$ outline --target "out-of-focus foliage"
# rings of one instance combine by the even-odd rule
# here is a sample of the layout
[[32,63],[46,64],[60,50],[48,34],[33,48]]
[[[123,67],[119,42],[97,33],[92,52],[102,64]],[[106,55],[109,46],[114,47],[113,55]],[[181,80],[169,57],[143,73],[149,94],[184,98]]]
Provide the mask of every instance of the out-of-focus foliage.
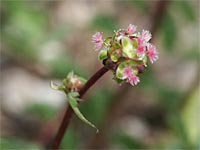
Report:
[[85,76],[86,72],[85,74],[84,71],[81,69],[80,68],[78,65],[78,64],[73,63],[73,60],[67,55],[63,55],[65,56],[60,56],[59,59],[55,59],[48,62],[49,64],[50,67],[51,65],[52,75],[59,78],[60,77],[64,78],[62,77],[64,77],[72,70],[78,74],[82,74],[82,76]]
[[14,149],[20,149],[18,150],[25,149],[40,149],[40,147],[36,144],[31,143],[22,139],[9,137],[10,138],[0,138],[0,145],[1,143],[0,148],[2,150],[6,150],[11,149],[9,150]]
[[185,106],[182,111],[181,117],[184,128],[185,126],[185,131],[188,137],[188,142],[189,142],[197,147],[199,146],[199,140],[198,140],[200,137],[200,129],[199,127],[200,123],[198,119],[197,120],[199,112],[200,102],[199,88],[196,88],[189,96],[186,100],[188,102],[185,105]]
[[181,0],[183,1],[175,1],[173,2],[175,7],[179,9],[181,15],[186,19],[190,21],[194,21],[198,18],[197,17],[195,10],[190,2],[186,0]]
[[49,106],[45,104],[32,104],[31,106],[27,107],[26,112],[26,113],[31,114],[34,116],[45,120],[49,120],[55,117],[57,111],[56,111],[54,107]]
[[134,8],[138,9],[139,10],[140,10],[145,13],[149,11],[149,2],[148,1],[140,0],[132,0],[131,2]]
[[61,145],[61,149],[77,149],[78,147],[79,141],[77,140],[79,140],[76,134],[75,130],[74,130],[70,128],[69,127],[68,134],[64,134],[66,135],[64,136],[63,141]]
[[[104,89],[100,89],[96,91],[93,93],[92,94],[82,106],[79,107],[81,107],[81,111],[86,115],[84,116],[89,116],[91,121],[95,123],[96,124],[98,124],[102,122],[102,119],[104,119],[107,108],[109,108],[109,104],[112,102],[108,100],[111,99],[112,95],[113,92],[108,88],[109,89],[105,88]],[[94,113],[91,113],[92,112]]]
[[99,15],[100,16],[96,16],[92,22],[92,25],[95,30],[102,30],[108,32],[113,32],[114,29],[115,31],[118,27],[118,25],[117,21],[113,16]]
[[7,43],[8,46],[9,44],[9,49],[14,51],[14,53],[23,57],[27,59],[37,59],[38,47],[40,44],[44,39],[44,35],[46,31],[45,28],[46,23],[47,25],[47,18],[45,14],[45,12],[35,10],[30,7],[30,5],[26,5],[25,3],[17,1],[13,1],[15,2],[4,2],[3,8],[4,6],[6,10],[5,11],[5,17],[9,17],[6,20],[5,24],[3,24],[2,33],[2,40]]
[[131,136],[124,134],[126,133],[121,132],[119,133],[117,133],[113,134],[114,143],[118,144],[120,145],[120,149],[145,149],[145,146],[137,140],[133,139]]
[[162,28],[164,36],[163,41],[164,39],[163,43],[164,41],[164,45],[166,48],[166,50],[171,51],[175,44],[177,36],[177,28],[175,24],[175,22],[171,16],[170,14],[166,14],[166,15],[163,21]]
[[[198,4],[192,1],[182,0],[170,1],[169,7],[155,36],[161,37],[161,40],[156,37],[154,42],[158,40],[157,47],[161,54],[159,59],[154,66],[148,68],[140,77],[142,82],[136,87],[132,88],[133,91],[138,90],[140,95],[134,101],[142,105],[132,112],[126,111],[124,115],[131,115],[139,117],[148,125],[148,120],[137,115],[136,110],[139,114],[145,113],[143,109],[143,104],[141,99],[145,99],[144,105],[147,105],[149,97],[144,97],[145,93],[151,93],[153,102],[161,108],[163,114],[162,118],[166,124],[162,125],[162,121],[157,119],[164,128],[150,127],[146,130],[154,135],[151,139],[153,142],[149,144],[143,140],[137,139],[133,136],[128,135],[118,128],[116,123],[113,124],[115,130],[108,131],[110,140],[108,140],[111,148],[138,149],[144,148],[161,149],[194,149],[198,147],[200,135],[198,118],[199,98],[198,88],[191,91],[190,86],[182,90],[176,87],[176,73],[173,66],[178,66],[184,63],[196,64],[199,60],[199,43],[193,43],[187,47],[180,46],[188,41],[195,41],[197,37],[194,35],[182,38],[180,36],[182,32],[181,28],[187,29],[188,26],[194,27],[199,26],[197,13],[194,5]],[[88,68],[80,68],[83,62],[78,63],[74,61],[75,49],[67,45],[66,41],[81,41],[85,42],[88,39],[83,39],[82,33],[77,30],[76,26],[71,26],[67,23],[60,24],[56,22],[52,25],[52,18],[59,14],[61,19],[65,19],[69,5],[63,6],[64,1],[59,1],[54,3],[46,2],[3,1],[1,6],[1,32],[2,52],[9,60],[17,60],[18,63],[42,66],[46,67],[49,73],[43,80],[49,80],[49,77],[61,79],[65,77],[69,71],[74,70],[77,74],[88,78],[91,73],[87,71],[99,69],[96,66],[94,69]],[[106,34],[110,34],[124,23],[114,12],[122,11],[118,14],[125,18],[130,18],[135,15],[138,20],[143,19],[143,14],[147,19],[151,14],[157,1],[133,0],[135,1],[127,1],[113,2],[113,7],[114,11],[107,14],[99,9],[94,17],[89,20],[87,27],[80,30],[92,31],[90,34],[96,31],[102,31]],[[86,97],[87,101],[80,105],[81,112],[100,129],[101,134],[101,126],[110,108],[114,102],[118,100],[117,98],[113,99],[113,95],[115,95],[115,90],[106,79],[101,88],[95,86],[92,94],[91,90]],[[95,132],[83,123],[74,117],[74,119],[62,142],[61,148],[66,149],[77,149],[82,148],[93,139]],[[25,114],[37,117],[40,120],[46,122],[54,120],[60,110],[46,104],[34,104],[24,110]],[[34,144],[19,137],[1,137],[1,149],[42,149],[39,145]],[[82,47],[75,43],[74,45],[83,52],[84,56],[88,61],[90,67],[94,67],[95,62],[90,62],[90,58],[95,57],[86,53],[87,48],[91,49],[93,47]],[[174,82],[174,86],[164,82],[162,75],[169,72],[174,75],[169,79]],[[123,12],[119,6],[127,7],[127,9],[133,9],[136,13],[129,16],[123,16],[127,12]],[[186,82],[184,77],[192,78],[184,71],[182,75],[178,74],[181,81]],[[80,9],[82,5],[77,9],[77,4],[73,6],[76,11],[85,11]],[[51,43],[62,44],[54,49]],[[76,40],[72,35],[77,34],[81,38]],[[130,23],[141,26],[132,19]],[[171,68],[165,67],[165,63],[170,64]],[[101,4],[107,5],[106,1],[100,1]],[[169,58],[172,58],[178,62],[172,62]],[[128,97],[124,97],[125,104],[127,102]],[[61,10],[64,6],[66,14]],[[92,10],[89,4],[86,8]],[[190,72],[192,68],[185,68]],[[151,25],[144,24],[145,28]],[[153,116],[152,111],[148,115]],[[123,117],[118,119],[119,123]],[[46,59],[47,54],[51,55]],[[76,13],[71,17],[76,17]],[[43,47],[47,47],[47,52]],[[90,43],[89,37],[87,42]],[[188,97],[185,96],[190,92]],[[84,42],[83,45],[88,45]],[[13,66],[18,65],[14,63]],[[72,22],[71,24],[77,24]],[[165,72],[161,74],[158,73]]]

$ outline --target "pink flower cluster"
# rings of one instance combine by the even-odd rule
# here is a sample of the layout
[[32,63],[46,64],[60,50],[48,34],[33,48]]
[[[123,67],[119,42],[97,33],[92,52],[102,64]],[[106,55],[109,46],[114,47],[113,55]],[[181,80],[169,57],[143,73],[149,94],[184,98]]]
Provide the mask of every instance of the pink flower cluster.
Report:
[[[155,62],[158,58],[158,53],[155,46],[149,43],[149,42],[152,37],[152,36],[150,32],[146,30],[142,30],[142,31],[141,35],[140,33],[135,34],[136,39],[138,43],[137,54],[138,57],[141,58],[142,58],[147,54],[151,63]],[[136,28],[138,28],[134,25],[130,24],[127,29],[127,33],[132,34],[134,34],[136,32]]]
[[[127,29],[120,29],[116,31],[114,36],[103,39],[103,35],[99,32],[95,33],[92,37],[92,41],[95,45],[95,49],[99,51],[100,51],[100,59],[110,60],[113,62],[118,64],[118,68],[115,73],[116,77],[120,80],[124,80],[128,81],[131,85],[137,85],[140,81],[139,77],[137,76],[139,71],[137,68],[140,66],[135,66],[135,64],[139,64],[143,66],[147,66],[146,62],[147,58],[148,58],[151,63],[154,63],[158,58],[158,53],[155,46],[149,42],[151,40],[152,36],[150,32],[146,30],[142,30],[142,32],[136,32],[137,28],[137,26],[130,24]],[[122,71],[122,75],[121,77],[121,73]],[[124,65],[119,65],[122,64]]]
[[132,86],[133,84],[133,86],[138,84],[140,82],[139,77],[135,75],[133,69],[129,66],[130,67],[126,67],[123,72],[123,79],[128,79],[128,81]]

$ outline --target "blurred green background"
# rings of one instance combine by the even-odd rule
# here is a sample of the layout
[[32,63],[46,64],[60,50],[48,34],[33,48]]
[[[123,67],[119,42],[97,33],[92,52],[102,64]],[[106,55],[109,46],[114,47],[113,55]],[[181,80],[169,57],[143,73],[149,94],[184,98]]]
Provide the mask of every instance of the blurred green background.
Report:
[[[91,36],[97,31],[102,31],[104,36],[111,35],[115,29],[126,28],[130,23],[138,26],[138,30],[146,29],[154,30],[152,43],[156,45],[159,52],[159,60],[145,71],[141,76],[141,82],[138,86],[130,87],[126,84],[119,86],[112,79],[112,73],[107,74],[90,90],[86,96],[87,101],[81,104],[80,108],[84,115],[100,129],[100,133],[96,135],[94,130],[75,117],[73,119],[62,143],[61,148],[66,149],[186,149],[190,150],[199,148],[200,130],[199,114],[200,108],[199,85],[199,45],[200,37],[199,10],[200,6],[198,0],[175,0],[167,2],[161,1],[146,1],[134,0],[120,1],[108,0],[104,1],[80,0],[50,1],[6,1],[2,0],[0,5],[1,19],[1,92],[0,143],[1,149],[42,149],[44,145],[54,133],[57,128],[66,105],[66,100],[64,94],[50,89],[49,82],[53,80],[59,83],[69,71],[73,70],[80,75],[87,78],[102,66],[101,62],[97,60],[98,55],[91,42]],[[154,24],[160,19],[158,26]]]

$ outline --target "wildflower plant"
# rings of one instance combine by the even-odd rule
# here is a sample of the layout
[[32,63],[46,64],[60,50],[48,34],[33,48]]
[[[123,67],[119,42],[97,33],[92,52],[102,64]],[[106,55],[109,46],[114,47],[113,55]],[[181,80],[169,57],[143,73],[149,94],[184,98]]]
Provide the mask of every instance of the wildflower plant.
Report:
[[68,102],[70,106],[67,110],[51,147],[49,148],[58,149],[58,148],[66,130],[73,112],[84,122],[98,130],[94,125],[85,118],[78,108],[78,104],[83,96],[92,85],[104,74],[108,71],[112,70],[114,77],[112,78],[120,84],[124,82],[128,82],[133,86],[137,85],[140,81],[139,74],[143,72],[144,68],[148,66],[148,60],[153,64],[158,58],[158,53],[155,46],[149,42],[152,37],[151,33],[146,30],[142,30],[142,32],[137,32],[137,26],[130,24],[127,29],[121,29],[114,31],[114,35],[112,37],[108,37],[104,39],[102,33],[100,32],[95,33],[92,37],[92,41],[94,44],[95,50],[99,52],[99,58],[102,62],[104,66],[99,70],[87,81],[83,78],[71,72],[67,75],[67,77],[63,80],[62,85],[55,85],[52,81],[50,86],[54,89],[64,91],[67,97]]
[[152,64],[154,62],[158,59],[158,53],[155,46],[149,42],[152,36],[150,32],[146,30],[142,30],[142,32],[136,32],[137,27],[134,25],[130,24],[127,29],[120,29],[116,31],[114,31],[114,33],[113,37],[108,37],[104,39],[103,38],[102,34],[99,32],[93,35],[92,40],[94,42],[96,50],[100,51],[99,52],[99,59],[103,61],[105,66],[109,65],[111,61],[117,67],[112,69],[114,75],[114,79],[119,83],[121,83],[124,81],[129,82],[132,86],[137,85],[140,81],[138,75],[143,67],[147,67],[147,64],[148,58]]

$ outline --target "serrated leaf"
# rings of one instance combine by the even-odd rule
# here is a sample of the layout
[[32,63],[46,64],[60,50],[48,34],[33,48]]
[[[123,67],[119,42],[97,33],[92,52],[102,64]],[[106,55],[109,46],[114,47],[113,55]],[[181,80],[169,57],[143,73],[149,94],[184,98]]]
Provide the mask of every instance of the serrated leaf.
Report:
[[78,103],[77,100],[78,102],[77,96],[77,92],[72,92],[74,93],[68,93],[67,95],[68,101],[75,114],[77,115],[77,117],[90,126],[96,129],[97,134],[99,131],[96,127],[96,126],[86,119],[80,111],[78,107]]

